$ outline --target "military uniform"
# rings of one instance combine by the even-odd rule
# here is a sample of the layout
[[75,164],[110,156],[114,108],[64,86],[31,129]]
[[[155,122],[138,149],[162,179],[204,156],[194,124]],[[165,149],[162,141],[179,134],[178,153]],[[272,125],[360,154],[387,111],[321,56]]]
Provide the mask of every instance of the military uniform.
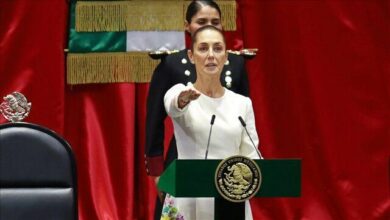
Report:
[[[179,83],[185,84],[194,83],[196,79],[195,65],[191,63],[188,57],[186,49],[169,54],[161,54],[154,58],[161,58],[161,62],[156,68],[151,79],[147,101],[146,137],[145,158],[145,162],[148,175],[153,176],[160,176],[164,169],[164,167],[177,158],[177,152],[175,140],[172,138],[164,165],[164,121],[167,116],[163,101],[165,93],[173,86]],[[223,86],[235,92],[249,97],[249,92],[247,74],[245,67],[244,57],[235,52],[229,52],[227,61],[224,66],[220,79]],[[158,220],[161,212],[158,207],[161,204],[157,204],[155,216]]]

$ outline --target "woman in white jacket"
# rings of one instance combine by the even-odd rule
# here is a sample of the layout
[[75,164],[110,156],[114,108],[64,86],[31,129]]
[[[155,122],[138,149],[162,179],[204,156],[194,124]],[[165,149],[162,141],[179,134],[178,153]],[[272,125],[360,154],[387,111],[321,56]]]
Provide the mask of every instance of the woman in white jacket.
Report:
[[[206,26],[197,30],[193,36],[192,48],[187,52],[191,62],[195,64],[197,78],[194,84],[188,85],[178,84],[169,89],[165,95],[164,100],[166,111],[173,121],[178,153],[178,159],[205,159],[211,119],[214,114],[215,118],[208,153],[208,159],[223,159],[235,155],[242,155],[258,160],[258,155],[238,118],[242,117],[246,124],[249,134],[257,147],[259,141],[255,126],[254,114],[251,100],[247,97],[237,94],[222,86],[220,76],[224,65],[227,59],[226,45],[223,33],[218,29],[212,26]],[[214,219],[214,200],[210,198],[174,198],[168,195],[165,200],[161,219],[197,219],[201,220]],[[252,219],[249,203],[246,203],[246,219]],[[175,215],[171,214],[173,208]]]

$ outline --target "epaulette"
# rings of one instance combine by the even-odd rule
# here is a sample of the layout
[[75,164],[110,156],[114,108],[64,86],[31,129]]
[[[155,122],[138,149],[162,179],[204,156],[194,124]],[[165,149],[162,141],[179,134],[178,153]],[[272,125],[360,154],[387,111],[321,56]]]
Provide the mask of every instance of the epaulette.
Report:
[[179,52],[179,50],[156,50],[158,51],[153,51],[149,53],[149,56],[153,59],[161,59],[168,55]]
[[257,53],[258,49],[256,48],[252,48],[250,49],[234,50],[227,50],[228,53],[234,54],[242,56],[247,59],[251,59],[255,57]]

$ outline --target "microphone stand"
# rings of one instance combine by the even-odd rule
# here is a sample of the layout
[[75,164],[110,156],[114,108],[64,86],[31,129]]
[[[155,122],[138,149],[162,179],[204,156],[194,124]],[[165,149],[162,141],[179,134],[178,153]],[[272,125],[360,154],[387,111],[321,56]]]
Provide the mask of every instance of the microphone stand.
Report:
[[215,119],[215,115],[213,114],[211,119],[210,126],[211,124],[208,138],[208,141],[205,155],[205,159],[207,159],[209,147],[211,136],[212,129]]
[[246,127],[246,124],[241,116],[238,117],[238,118],[245,130],[247,135],[249,138],[252,144],[258,155],[260,159],[264,159],[263,158],[259,150],[255,145]]

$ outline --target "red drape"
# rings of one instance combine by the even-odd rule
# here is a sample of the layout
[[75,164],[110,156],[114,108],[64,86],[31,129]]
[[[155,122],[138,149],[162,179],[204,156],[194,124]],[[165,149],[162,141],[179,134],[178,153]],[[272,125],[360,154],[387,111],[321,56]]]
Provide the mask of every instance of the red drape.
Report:
[[389,98],[390,73],[389,64],[389,4],[384,1],[239,1],[243,11],[244,41],[247,47],[260,48],[259,55],[249,64],[251,88],[258,128],[262,142],[262,149],[266,157],[290,158],[295,157],[302,158],[302,197],[298,199],[256,199],[255,215],[260,219],[390,219],[389,178],[390,131],[389,122],[390,103]]
[[[298,198],[269,198],[253,199],[252,204],[255,219],[390,219],[390,190],[390,133],[389,118],[390,100],[389,29],[390,7],[388,1],[274,0],[238,0],[240,32],[228,37],[229,45],[260,49],[258,55],[247,63],[258,131],[261,139],[261,150],[266,158],[302,158],[302,196]],[[151,219],[155,196],[155,187],[145,174],[143,154],[144,139],[145,103],[148,84],[104,84],[67,87],[65,81],[65,52],[67,39],[68,5],[66,0],[14,1],[0,0],[0,97],[15,91],[23,92],[32,103],[32,111],[27,121],[43,125],[63,135],[71,144],[76,156],[78,169],[79,211],[80,220],[112,220]]]

